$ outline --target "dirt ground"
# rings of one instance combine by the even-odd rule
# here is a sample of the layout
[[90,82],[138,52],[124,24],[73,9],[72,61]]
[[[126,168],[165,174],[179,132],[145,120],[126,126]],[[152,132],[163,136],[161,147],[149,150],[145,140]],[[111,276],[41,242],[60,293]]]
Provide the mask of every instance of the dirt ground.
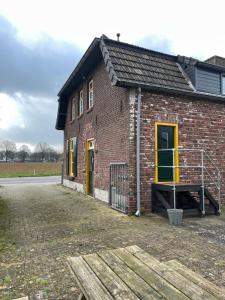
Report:
[[75,256],[95,252],[99,250],[121,247],[136,244],[161,260],[177,259],[195,271],[199,272],[205,277],[220,286],[225,286],[225,215],[200,218],[185,219],[183,225],[179,227],[168,225],[168,220],[154,215],[139,217],[129,217],[113,210],[103,203],[58,185],[45,186],[37,185],[0,187],[0,299],[7,300],[26,295],[31,295],[40,291],[47,295],[49,299],[76,299],[79,292],[76,284],[70,273],[66,261],[66,256]]

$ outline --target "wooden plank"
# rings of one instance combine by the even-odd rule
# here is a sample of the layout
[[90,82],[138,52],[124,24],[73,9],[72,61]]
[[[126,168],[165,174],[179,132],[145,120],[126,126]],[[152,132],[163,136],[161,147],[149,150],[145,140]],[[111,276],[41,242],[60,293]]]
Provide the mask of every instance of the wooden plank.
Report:
[[185,300],[190,299],[159,275],[154,271],[152,270],[136,257],[121,247],[120,249],[112,250],[111,252],[113,253],[119,258],[132,270],[145,281],[162,296],[166,299],[171,300]]
[[120,300],[137,300],[139,299],[128,287],[109,267],[101,258],[101,257],[96,254],[89,254],[91,255],[87,255],[83,256],[83,258],[101,281],[109,291],[114,297],[115,299]]
[[[134,256],[137,258],[152,270],[171,284],[183,293],[188,297],[192,299],[199,300],[216,300],[215,296],[196,284],[189,280],[173,269],[162,263],[156,263],[154,258],[149,254],[146,252],[142,250],[135,253],[134,252]],[[126,251],[131,254],[129,251],[129,248],[126,249],[128,250],[124,249],[119,251],[119,253],[122,253],[125,257],[126,255]]]
[[73,275],[75,276],[76,280],[82,291],[87,300],[113,300],[113,298],[101,282],[96,276],[95,274],[88,265],[83,259],[82,257],[69,257],[68,260],[69,265]]
[[140,299],[145,300],[156,300],[162,299],[160,295],[148,284],[133,271],[111,251],[102,251],[97,254],[106,262],[106,263],[124,282]]
[[207,280],[205,278],[188,268],[187,267],[176,260],[171,260],[167,262],[165,262],[165,264],[174,269],[189,280],[193,282],[206,290],[210,293],[212,294],[219,299],[225,300],[225,289],[219,287]]
[[13,300],[29,300],[28,296],[24,297],[15,299]]
[[[125,249],[130,252],[130,253],[134,255],[139,252],[145,252],[145,251],[136,245],[132,245],[134,246],[127,246]],[[152,256],[151,255],[152,261],[152,263],[157,264],[161,263],[160,262],[159,260]]]

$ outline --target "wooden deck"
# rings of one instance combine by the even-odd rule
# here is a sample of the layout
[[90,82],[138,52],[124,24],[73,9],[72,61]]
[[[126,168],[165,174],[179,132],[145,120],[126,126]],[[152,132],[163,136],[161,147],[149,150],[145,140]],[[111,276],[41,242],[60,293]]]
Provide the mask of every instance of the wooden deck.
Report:
[[103,251],[93,254],[76,257],[68,257],[68,265],[80,288],[81,292],[79,299],[100,300],[109,300],[116,299],[120,300],[157,299],[180,300],[185,300],[189,299],[202,300],[225,299],[225,290],[216,286],[192,271],[175,260],[164,263],[162,263],[140,248],[136,246],[129,246],[129,247],[112,250]]

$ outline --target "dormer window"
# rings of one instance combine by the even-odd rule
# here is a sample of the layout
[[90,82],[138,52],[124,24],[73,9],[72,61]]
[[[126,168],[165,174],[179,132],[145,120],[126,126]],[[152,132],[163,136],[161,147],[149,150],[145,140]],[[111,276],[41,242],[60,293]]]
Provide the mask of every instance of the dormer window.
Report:
[[93,93],[93,79],[89,81],[88,86],[88,108],[92,108],[94,104]]
[[222,87],[222,94],[225,95],[225,74],[223,75],[222,76],[222,83],[221,81]]
[[82,115],[83,113],[83,91],[82,89],[79,93],[79,115]]

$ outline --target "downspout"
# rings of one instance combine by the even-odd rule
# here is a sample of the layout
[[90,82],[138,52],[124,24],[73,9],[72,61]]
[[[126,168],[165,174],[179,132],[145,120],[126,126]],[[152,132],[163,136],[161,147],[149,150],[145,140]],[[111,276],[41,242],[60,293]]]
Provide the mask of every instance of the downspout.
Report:
[[137,114],[136,139],[136,192],[137,196],[136,197],[137,201],[136,202],[137,210],[135,214],[136,216],[140,216],[141,214],[140,192],[140,122],[141,104],[141,89],[139,86],[137,96]]

